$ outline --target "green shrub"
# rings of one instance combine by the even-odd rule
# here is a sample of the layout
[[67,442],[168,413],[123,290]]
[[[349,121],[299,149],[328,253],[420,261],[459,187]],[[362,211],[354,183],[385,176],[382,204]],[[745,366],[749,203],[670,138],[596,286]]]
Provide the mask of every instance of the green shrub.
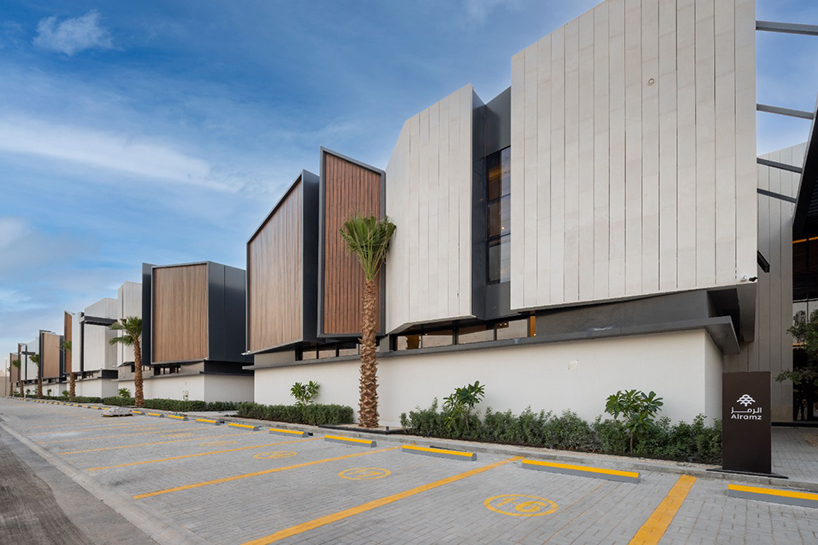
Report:
[[291,394],[296,400],[296,405],[301,407],[311,405],[317,396],[320,386],[319,384],[313,381],[309,381],[306,385],[299,382],[296,382],[291,389]]
[[156,399],[144,399],[144,406],[145,408],[175,412],[186,412],[233,411],[238,409],[239,402],[212,402],[155,398]]
[[338,405],[316,404],[302,406],[292,405],[266,405],[249,402],[238,403],[238,415],[242,417],[283,422],[308,424],[313,425],[324,425],[347,424],[353,422],[353,411],[351,407]]

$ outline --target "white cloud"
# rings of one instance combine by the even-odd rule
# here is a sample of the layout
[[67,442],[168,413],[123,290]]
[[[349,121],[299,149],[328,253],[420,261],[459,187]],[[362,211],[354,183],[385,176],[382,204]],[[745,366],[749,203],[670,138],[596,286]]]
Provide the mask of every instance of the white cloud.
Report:
[[48,50],[60,52],[70,56],[88,49],[113,49],[113,44],[110,32],[100,24],[100,15],[97,11],[93,10],[82,16],[58,22],[56,17],[50,17],[40,20],[37,29],[38,33],[33,42],[35,46]]
[[181,183],[188,183],[220,190],[229,190],[231,186],[216,179],[211,173],[211,167],[208,162],[182,153],[167,145],[116,133],[66,125],[59,125],[25,117],[0,117],[0,151],[37,156],[60,161],[67,161],[92,167],[112,170],[131,175]]
[[28,232],[27,224],[22,220],[18,218],[8,217],[0,217],[0,252],[9,247],[24,237]]

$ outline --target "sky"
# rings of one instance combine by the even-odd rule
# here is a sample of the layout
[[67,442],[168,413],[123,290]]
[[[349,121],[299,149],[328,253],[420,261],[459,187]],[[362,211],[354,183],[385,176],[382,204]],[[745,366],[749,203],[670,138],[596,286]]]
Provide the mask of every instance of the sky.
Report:
[[[3,0],[0,4],[0,359],[43,329],[61,333],[63,311],[78,312],[103,297],[116,297],[117,287],[126,281],[141,281],[141,262],[168,264],[209,260],[244,268],[247,239],[303,168],[317,173],[320,145],[384,169],[403,122],[469,82],[485,102],[510,85],[510,57],[597,4],[597,0],[317,0],[313,2],[184,0],[97,1]],[[818,93],[818,37],[758,33],[758,102],[813,111]],[[810,122],[758,113],[758,154],[804,142]],[[814,0],[758,0],[757,19],[818,24],[818,3]]]

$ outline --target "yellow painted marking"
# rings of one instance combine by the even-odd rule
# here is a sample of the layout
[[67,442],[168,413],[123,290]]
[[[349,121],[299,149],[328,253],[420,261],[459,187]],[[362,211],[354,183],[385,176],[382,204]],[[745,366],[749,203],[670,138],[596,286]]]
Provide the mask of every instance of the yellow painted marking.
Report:
[[302,435],[303,433],[304,432],[275,428],[270,428],[271,429],[268,431],[272,431],[280,433],[293,434]]
[[48,444],[55,443],[77,441],[75,442],[84,441],[95,441],[112,438],[122,437],[137,436],[161,433],[167,433],[173,430],[160,430],[156,431],[151,431],[135,433],[125,434],[113,435],[98,437],[85,438],[65,439],[41,442],[37,444]]
[[193,432],[189,432],[181,433],[183,432],[180,432],[176,433],[172,433],[159,436],[162,438],[175,438],[188,437],[194,435],[194,433]]
[[373,480],[385,477],[392,473],[390,471],[382,468],[367,467],[363,468],[353,468],[345,470],[339,473],[338,476],[344,479],[351,480]]
[[143,411],[134,410],[130,411],[135,414],[143,414]]
[[157,417],[161,417],[163,415],[160,413],[147,413],[146,412],[147,416]]
[[747,486],[741,485],[729,484],[727,489],[737,491],[757,494],[761,494],[807,500],[818,501],[818,494],[814,493],[803,492],[764,488]]
[[254,459],[278,459],[292,457],[297,455],[297,453],[293,451],[277,451],[273,452],[269,452],[261,453],[254,455]]
[[202,422],[207,423],[216,424],[219,422],[215,420],[205,419],[196,419],[197,422]]
[[449,455],[453,455],[471,458],[474,453],[442,449],[421,447],[413,445],[404,445],[402,450],[411,450],[427,452],[434,453],[443,453]]
[[328,435],[323,436],[327,439],[337,440],[357,443],[371,445],[373,441],[369,440],[354,438],[340,436]]
[[243,434],[235,434],[212,436],[191,438],[165,441],[144,443],[139,444],[115,446],[65,452],[59,453],[59,455],[64,455],[103,451],[120,449],[137,447],[181,442],[185,442],[197,440],[234,436],[239,435],[246,435],[242,433]]
[[237,442],[236,440],[228,440],[224,441],[213,441],[200,443],[200,446],[221,446],[238,443]]
[[495,512],[510,516],[521,517],[528,517],[543,516],[554,513],[558,509],[558,505],[554,502],[545,498],[530,495],[516,494],[506,494],[487,498],[484,502],[485,507]]
[[481,473],[488,471],[511,462],[520,460],[520,457],[514,457],[474,469],[446,478],[420,486],[348,509],[281,530],[275,533],[252,541],[248,541],[243,545],[265,545],[309,531],[395,502]]
[[139,499],[191,489],[217,484],[284,471],[294,469],[360,456],[394,450],[400,447],[390,447],[390,448],[371,451],[366,451],[337,457],[329,458],[288,466],[249,473],[192,484],[146,493],[133,496],[133,499]]
[[180,420],[184,420],[187,418],[183,416],[173,415],[167,415],[168,418],[178,419]]
[[559,463],[536,460],[525,459],[522,463],[525,465],[534,465],[558,468],[579,471],[594,473],[636,478],[640,476],[638,472],[631,472],[577,465]]
[[228,426],[233,427],[249,429],[255,429],[255,426],[251,425],[233,423],[232,422],[228,424]]
[[696,481],[695,477],[682,474],[663,500],[629,543],[629,545],[654,545],[658,544]]
[[287,441],[256,446],[248,446],[222,450],[186,455],[182,455],[173,457],[122,464],[110,466],[88,468],[87,471],[94,471],[126,467],[140,465],[163,462],[175,460],[192,458],[216,454],[233,452],[267,447],[313,440],[316,440],[312,438],[310,439]]

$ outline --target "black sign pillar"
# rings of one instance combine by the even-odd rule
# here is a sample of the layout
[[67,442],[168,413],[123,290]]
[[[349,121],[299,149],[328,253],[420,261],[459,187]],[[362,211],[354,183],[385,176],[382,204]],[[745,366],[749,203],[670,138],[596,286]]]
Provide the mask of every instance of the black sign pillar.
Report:
[[771,474],[771,415],[770,411],[771,389],[771,372],[740,372],[723,374],[722,412],[723,416],[723,470],[767,474]]

